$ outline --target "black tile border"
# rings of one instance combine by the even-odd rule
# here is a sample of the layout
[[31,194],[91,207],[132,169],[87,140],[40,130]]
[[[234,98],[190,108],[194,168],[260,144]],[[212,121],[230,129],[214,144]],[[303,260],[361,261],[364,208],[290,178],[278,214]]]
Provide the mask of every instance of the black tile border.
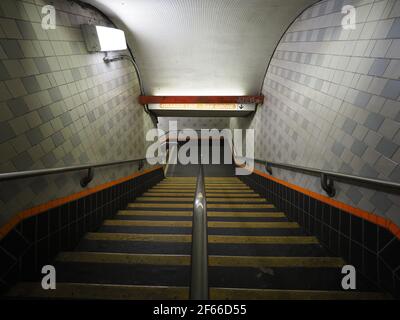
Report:
[[333,254],[341,256],[346,261],[355,266],[358,271],[379,287],[392,294],[395,298],[400,298],[400,240],[388,230],[373,223],[332,206],[260,175],[253,173],[246,176],[239,176],[240,179],[275,205],[278,210],[285,212],[290,220],[298,222],[306,233],[317,237],[322,245]]
[[70,202],[23,220],[0,241],[0,293],[19,281],[27,281],[37,279],[41,273],[41,267],[49,263],[59,252],[73,250],[86,232],[92,232],[98,229],[104,220],[112,217],[120,210],[126,208],[127,204],[164,178],[164,173],[162,167],[152,171]]

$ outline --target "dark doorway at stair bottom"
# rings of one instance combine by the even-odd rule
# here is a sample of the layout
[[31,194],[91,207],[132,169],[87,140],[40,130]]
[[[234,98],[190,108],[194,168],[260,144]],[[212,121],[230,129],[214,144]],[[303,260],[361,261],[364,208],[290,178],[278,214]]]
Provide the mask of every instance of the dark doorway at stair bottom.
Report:
[[[208,160],[209,164],[203,164],[204,171],[204,175],[210,177],[231,177],[235,175],[235,169],[232,163],[224,164],[224,149],[230,147],[222,140],[220,141],[219,148],[218,146],[214,148],[212,145],[212,141],[210,139],[209,146],[209,158]],[[186,164],[186,165],[179,163],[179,159],[177,164],[169,165],[167,176],[174,177],[172,176],[181,177],[192,177],[197,175],[198,169],[198,164]],[[212,164],[212,154],[219,153],[220,164]],[[198,147],[198,160],[200,163],[201,151],[201,146],[199,142]],[[178,147],[179,148],[184,144],[181,142]]]

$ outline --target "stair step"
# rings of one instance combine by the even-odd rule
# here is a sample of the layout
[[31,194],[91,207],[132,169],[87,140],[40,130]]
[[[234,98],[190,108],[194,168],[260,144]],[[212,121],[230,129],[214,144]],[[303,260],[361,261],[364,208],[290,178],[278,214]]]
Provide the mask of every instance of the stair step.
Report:
[[120,210],[117,214],[117,216],[169,216],[173,217],[174,216],[187,217],[191,217],[192,215],[192,211],[171,211],[141,210]]
[[183,192],[172,192],[168,193],[158,192],[146,192],[142,194],[145,197],[192,197],[193,199],[194,195],[194,192],[185,193]]
[[[182,197],[171,197],[173,198],[163,197],[144,196],[136,198],[137,201],[150,202],[188,202],[193,203],[195,197],[191,196],[187,197],[180,196]],[[219,202],[226,203],[239,202],[244,203],[248,202],[255,203],[267,202],[266,199],[262,198],[229,198],[221,197],[223,198],[215,197],[208,197],[207,195],[207,203],[221,203]]]
[[188,202],[193,203],[194,199],[194,197],[193,195],[189,197],[171,197],[173,198],[165,197],[160,197],[144,196],[136,198],[136,201],[149,202]]
[[[84,299],[125,300],[184,300],[189,298],[189,287],[162,286],[120,285],[104,284],[74,283],[57,283],[57,290],[43,290],[40,283],[23,282],[18,284],[7,293],[8,297],[46,298],[65,299]],[[317,290],[285,290],[263,289],[220,288],[219,288],[212,287],[210,290],[210,299],[217,300],[359,300],[366,300],[389,299],[388,295],[382,293],[370,292],[327,291]]]
[[255,193],[251,193],[247,194],[248,193],[243,194],[242,192],[236,193],[224,192],[222,191],[214,192],[209,191],[205,194],[207,194],[207,199],[210,197],[223,197],[234,198],[242,196],[242,197],[244,196],[247,198],[261,198],[259,194]]
[[[249,218],[286,218],[285,214],[281,212],[259,212],[225,211],[208,211],[207,214],[208,217],[216,217]],[[120,210],[117,214],[117,216],[178,216],[192,216],[192,211],[173,211],[151,210]]]
[[256,212],[234,211],[207,211],[207,216],[210,217],[227,217],[248,218],[286,218],[285,214],[282,212]]
[[[273,262],[271,265],[261,263],[255,266],[248,263],[249,266],[211,266],[209,269],[209,283],[210,287],[225,287],[242,288],[265,289],[294,290],[342,290],[341,284],[343,277],[341,270],[342,265],[346,262],[325,261],[323,256],[318,258],[322,259],[314,264],[309,260],[310,265],[302,266],[303,262],[280,263],[276,267]],[[361,274],[357,274],[357,290],[362,291],[378,291],[376,287],[368,283]],[[316,259],[317,257],[309,258],[310,259]]]
[[177,182],[161,182],[156,185],[157,186],[164,186],[181,187],[196,187],[196,183]]
[[[300,244],[318,244],[318,240],[314,237],[306,236],[228,236],[208,235],[208,244]],[[191,235],[173,234],[142,234],[120,233],[105,233],[98,232],[94,233],[86,233],[85,239],[90,240],[121,241],[135,241],[160,242],[191,243]]]
[[241,183],[242,184],[210,184],[206,183],[205,186],[206,190],[208,188],[221,188],[219,187],[226,188],[231,188],[235,189],[238,188],[245,189],[250,188],[246,185]]
[[129,205],[128,203],[128,208],[176,208],[193,209],[193,203],[130,203]]
[[223,204],[207,203],[207,209],[213,209],[217,208],[224,209],[271,209],[275,208],[275,206],[271,204]]
[[85,239],[90,240],[95,240],[102,241],[100,240],[113,241],[132,241],[137,242],[141,241],[152,242],[162,242],[185,243],[191,243],[192,235],[172,234],[141,234],[119,233],[102,233],[98,232],[96,233],[88,233],[85,235]]
[[246,203],[247,202],[260,203],[267,202],[267,200],[263,198],[259,198],[243,197],[232,198],[226,197],[218,197],[208,196],[207,194],[207,203],[222,202],[230,203],[235,202],[242,202]]
[[103,284],[75,283],[57,283],[57,290],[43,290],[39,283],[19,283],[6,295],[9,297],[32,297],[36,298],[83,299],[95,299],[118,300],[171,300],[180,299],[178,300],[188,299],[189,295],[189,287],[158,286],[123,285]]
[[[168,193],[158,192],[145,192],[142,196],[153,197],[194,197],[194,192],[192,193],[186,193],[178,192],[174,193],[172,192]],[[236,198],[239,196],[243,196],[243,194],[241,193],[233,194],[225,193],[221,193],[207,192],[207,199],[210,197],[219,197],[232,198]],[[255,194],[245,194],[246,198],[260,198],[259,194],[253,193]]]
[[116,253],[94,252],[79,252],[76,251],[72,252],[61,252],[56,258],[57,262],[91,263],[106,264],[121,264],[144,265],[180,266],[190,266],[191,256],[189,255],[177,255],[155,254],[136,254]]
[[206,180],[217,180],[221,179],[232,180],[237,180],[241,181],[238,177],[234,176],[233,177],[219,176],[221,177],[216,176],[214,177],[210,176],[206,176],[205,179]]
[[[155,188],[155,187],[148,190],[147,193],[161,193],[165,194],[176,193],[189,193],[194,194],[195,190],[196,189],[190,190],[175,189],[163,188]],[[240,195],[246,194],[247,195],[254,194],[259,195],[250,189],[245,189],[247,190],[208,190],[207,193],[213,193],[217,192],[221,194],[225,194]]]
[[[208,261],[209,267],[228,267],[275,268],[341,268],[345,263],[341,258],[331,257],[286,257],[244,256],[220,256],[210,255]],[[124,264],[143,265],[184,266],[190,266],[191,255],[148,254],[136,254],[116,253],[94,252],[75,252],[62,252],[56,258],[57,262],[93,263],[104,264]]]
[[243,221],[237,222],[232,222],[212,221],[208,221],[208,227],[213,228],[240,228],[244,229],[249,228],[272,229],[287,228],[285,229],[295,228],[299,228],[298,224],[294,222],[241,222]]
[[223,243],[234,244],[318,244],[318,240],[314,237],[306,236],[240,236],[218,235],[208,235],[208,243],[211,244]]
[[345,263],[342,258],[332,257],[276,257],[254,256],[217,256],[209,255],[209,267],[235,267],[270,268],[290,268],[294,267],[307,268],[341,268]]
[[[180,239],[173,235],[165,239],[158,237],[151,237],[147,239],[141,236],[132,238],[123,236],[114,238],[112,237],[96,238],[84,238],[75,249],[76,251],[93,252],[125,253],[140,254],[160,254],[191,255],[191,243],[188,237]],[[208,243],[208,255],[237,256],[260,256],[283,257],[297,257],[301,256],[310,257],[321,257],[326,256],[325,250],[317,244],[298,244],[272,243],[259,243],[250,245],[246,243]],[[230,239],[222,239],[226,242]]]
[[[299,228],[298,224],[294,222],[234,222],[212,221],[208,221],[208,228],[240,228],[244,229],[248,228],[273,229],[292,229]],[[145,227],[192,227],[192,221],[169,221],[147,220],[105,220],[103,224],[105,226],[122,226]]]
[[[276,208],[271,204],[229,204],[211,203],[206,205],[208,209],[214,209],[218,208],[223,209],[270,209]],[[193,209],[193,203],[130,203],[127,208],[184,208],[189,209],[187,208]]]
[[[205,186],[230,186],[234,187],[241,186],[248,186],[242,182],[205,182]],[[196,186],[196,182],[160,182],[156,185],[159,186],[176,186],[174,185],[181,186]]]
[[[179,190],[188,192],[189,191],[195,191],[196,186],[190,186],[180,185],[182,186],[176,185],[156,185],[151,189],[154,190],[171,189],[175,190]],[[254,192],[253,190],[246,186],[224,186],[206,185],[204,189],[212,191],[215,190],[228,190],[233,191],[250,190]]]
[[191,228],[192,226],[192,221],[164,221],[144,220],[105,220],[103,224],[105,226],[121,226],[142,227],[182,227]]
[[[179,242],[163,241],[154,241],[157,239],[152,239],[151,241],[119,240],[96,240],[84,238],[75,249],[76,251],[85,252],[103,252],[112,253],[135,254],[157,254],[180,255],[191,255],[192,246],[191,242],[183,241]],[[247,251],[243,251],[245,256]]]
[[384,294],[376,292],[332,291],[312,290],[285,290],[263,289],[251,289],[229,288],[210,288],[210,298],[217,300],[367,300],[386,299],[389,297]]
[[156,184],[158,185],[154,185],[153,188],[166,188],[183,189],[194,189],[196,188],[196,184],[185,185],[183,184]]

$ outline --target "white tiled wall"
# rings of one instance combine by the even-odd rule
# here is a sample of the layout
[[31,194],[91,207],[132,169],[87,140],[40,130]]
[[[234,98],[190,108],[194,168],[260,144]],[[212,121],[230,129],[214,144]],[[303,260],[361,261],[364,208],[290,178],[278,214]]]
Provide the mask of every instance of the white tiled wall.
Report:
[[[250,127],[256,130],[256,157],[275,161],[400,182],[400,0],[365,0],[353,1],[329,0],[320,2],[307,10],[294,22],[277,47],[266,76],[263,89],[266,99],[264,105],[259,107],[253,119],[231,119],[231,127]],[[369,190],[346,184],[337,183],[338,192],[337,199],[349,204],[386,217],[400,225],[400,197],[377,190]],[[323,193],[318,179],[282,170],[274,169],[275,176],[318,192]],[[342,18],[341,7],[348,4],[356,7],[356,30],[344,30],[341,25]]]
[[[99,12],[71,1],[17,0],[0,0],[0,172],[5,172],[56,167],[144,157],[145,153],[144,134],[154,124],[143,111],[143,107],[136,102],[140,91],[137,76],[130,62],[126,60],[107,64],[103,62],[104,53],[87,53],[80,29],[80,24],[87,23],[111,25]],[[82,190],[78,180],[85,172],[80,172],[4,183],[0,183],[0,225],[20,210]],[[137,166],[127,165],[95,170],[95,178],[90,187],[130,174]],[[56,30],[43,30],[41,26],[41,8],[48,3],[56,7]]]

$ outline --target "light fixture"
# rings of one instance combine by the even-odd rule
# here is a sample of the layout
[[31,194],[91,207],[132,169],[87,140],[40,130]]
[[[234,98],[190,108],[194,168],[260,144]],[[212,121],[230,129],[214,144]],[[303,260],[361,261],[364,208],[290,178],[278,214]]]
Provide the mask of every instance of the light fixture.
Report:
[[110,51],[114,51],[123,50],[127,49],[126,41],[124,31],[119,29],[101,26],[91,25],[81,25],[81,27],[86,44],[86,46],[89,52]]
[[173,110],[237,110],[239,105],[232,103],[228,104],[159,104],[160,109]]

